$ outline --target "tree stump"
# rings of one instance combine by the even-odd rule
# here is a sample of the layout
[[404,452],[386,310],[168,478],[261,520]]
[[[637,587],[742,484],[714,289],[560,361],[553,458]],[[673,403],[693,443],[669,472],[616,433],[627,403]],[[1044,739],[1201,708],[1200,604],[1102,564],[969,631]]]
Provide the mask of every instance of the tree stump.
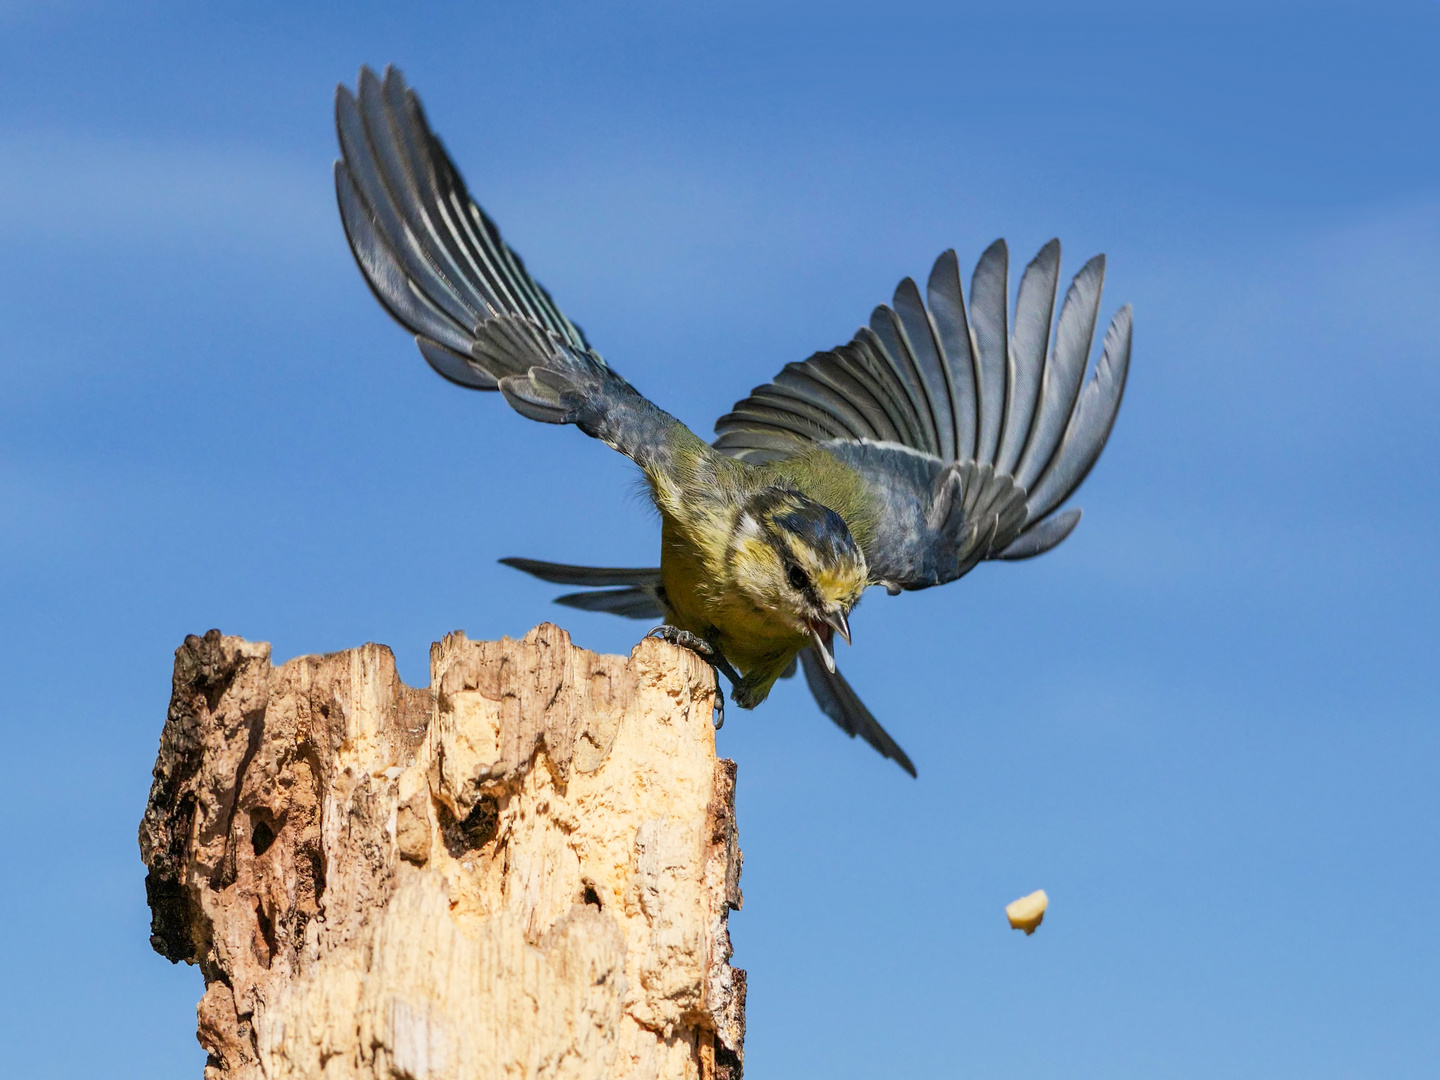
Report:
[[728,912],[740,907],[740,862],[733,811],[735,765],[716,758],[711,720],[714,682],[710,669],[687,651],[646,639],[626,658],[581,651],[558,626],[542,624],[519,641],[473,642],[457,632],[432,646],[430,688],[404,686],[387,647],[376,645],[270,665],[270,646],[210,632],[177,649],[172,696],[140,835],[155,949],[170,960],[199,964],[207,987],[197,1009],[206,1080],[305,1078],[411,1080],[675,1078],[739,1080],[743,1051],[745,972],[729,966]]

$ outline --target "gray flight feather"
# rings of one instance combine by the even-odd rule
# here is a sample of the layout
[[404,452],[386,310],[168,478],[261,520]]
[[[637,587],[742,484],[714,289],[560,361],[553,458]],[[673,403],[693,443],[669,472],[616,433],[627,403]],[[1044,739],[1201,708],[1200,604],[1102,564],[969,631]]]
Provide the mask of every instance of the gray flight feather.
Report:
[[1029,487],[1049,463],[1066,427],[1082,382],[1094,332],[1103,283],[1105,260],[1100,254],[1087,262],[1068,289],[1058,322],[1054,347],[1042,376],[1039,407],[1027,444],[1016,469],[1016,477],[1023,486]]
[[[429,127],[417,96],[405,86],[403,77],[395,68],[387,68],[383,81],[363,67],[359,79],[358,115],[336,102],[345,160],[363,174],[377,173],[408,233],[408,243],[441,274],[458,301],[475,316],[505,312],[517,314],[554,333],[579,350],[589,349],[581,332],[560,313],[546,291],[528,275],[520,258],[502,241],[498,229],[468,195],[463,182]],[[392,240],[401,241],[400,233],[391,232]]]
[[352,250],[366,280],[373,292],[392,317],[419,335],[423,335],[458,353],[469,350],[469,335],[425,296],[410,287],[410,278],[394,252],[378,233],[376,215],[361,197],[351,172],[338,161],[335,167],[337,199],[342,219]]
[[724,419],[731,425],[742,424],[746,425],[753,424],[787,433],[793,440],[810,441],[829,437],[834,433],[821,428],[814,422],[797,411],[786,408],[769,408],[765,402],[752,398],[746,401],[746,407],[728,414]]
[[1063,541],[1073,530],[1082,516],[1082,511],[1076,508],[1049,518],[1027,531],[1001,551],[997,558],[1009,561],[1017,561],[1031,558],[1044,553]]
[[799,365],[788,365],[776,382],[782,381],[794,368],[798,379],[800,375],[831,392],[823,397],[827,402],[838,401],[849,410],[843,414],[849,419],[851,430],[858,437],[884,440],[897,437],[897,433],[872,385],[863,375],[840,363],[821,364],[808,360]]
[[877,352],[887,360],[899,387],[908,403],[913,428],[919,436],[917,448],[936,455],[939,447],[936,413],[912,350],[904,338],[902,325],[892,307],[881,305],[872,312],[868,335],[863,327],[857,336],[868,346],[867,352]]
[[337,197],[350,246],[368,283],[391,315],[411,330],[426,361],[443,377],[471,389],[499,390],[509,404],[527,418],[549,423],[574,424],[645,466],[665,454],[678,422],[641,396],[604,362],[502,239],[497,228],[470,197],[462,179],[428,125],[418,99],[395,68],[387,68],[383,78],[362,67],[355,95],[342,86],[336,92],[336,121],[343,159],[335,164]]
[[956,458],[956,426],[954,416],[954,393],[950,383],[950,376],[936,332],[913,280],[907,277],[898,286],[893,297],[894,310],[903,331],[902,347],[907,349],[924,386],[935,424],[936,441],[934,447],[935,453],[946,461]]
[[1038,400],[1047,349],[1058,281],[1061,248],[1058,239],[1051,239],[1025,269],[1019,287],[1007,369],[1006,410],[1000,450],[995,459],[997,470],[1013,474],[1029,434]]
[[873,437],[875,428],[864,410],[864,401],[853,402],[844,391],[834,385],[835,377],[823,377],[819,369],[808,362],[787,365],[776,378],[772,385],[775,390],[789,399],[817,403],[822,407],[819,411],[822,418],[832,418],[838,422],[844,433],[854,438]]
[[497,381],[467,357],[421,335],[416,335],[416,343],[423,357],[438,374],[450,381],[465,388],[486,391],[493,391],[499,388]]
[[[455,333],[462,335],[483,317],[483,310],[475,310],[464,303],[406,222],[396,199],[396,193],[387,184],[358,101],[343,86],[337,90],[336,117],[343,161],[337,168],[337,176],[343,170],[373,224],[373,233],[365,238],[382,249],[405,276],[401,283],[391,279],[370,283],[393,301],[399,301],[397,291],[411,287],[428,305],[452,324]],[[387,144],[388,129],[379,134],[382,145]],[[342,216],[349,232],[350,220],[342,205]],[[359,238],[351,233],[352,247]]]
[[1101,360],[1093,376],[1081,394],[1072,413],[1064,436],[1050,466],[1031,490],[1027,508],[1033,520],[1042,519],[1071,495],[1087,475],[1103,448],[1117,416],[1127,378],[1132,336],[1131,308],[1127,305],[1119,311],[1107,331]]
[[878,411],[875,415],[874,425],[880,433],[881,440],[902,442],[911,437],[912,427],[907,410],[890,379],[888,369],[865,344],[857,341],[828,353],[818,353],[807,362],[828,371],[833,370],[838,378],[848,375],[864,389]]
[[783,459],[818,443],[866,479],[875,526],[865,554],[874,579],[893,589],[920,589],[954,580],[987,558],[1031,558],[1065,539],[1079,518],[1065,514],[1062,525],[1041,525],[1078,487],[1102,451],[1117,414],[1128,370],[1132,322],[1128,306],[1114,316],[1095,375],[1082,391],[1103,285],[1104,257],[1093,258],[1076,275],[1060,312],[1053,349],[1048,350],[1059,269],[1059,241],[1047,242],[1022,275],[1012,329],[1007,317],[1008,248],[998,240],[983,253],[974,272],[967,309],[955,253],[947,250],[935,263],[927,284],[928,309],[912,279],[901,281],[891,306],[879,306],[849,344],[787,366],[774,382],[757,388],[716,423],[716,449],[753,463]]
[[970,300],[971,326],[976,344],[979,397],[979,426],[975,459],[981,463],[993,463],[996,457],[1005,409],[1008,357],[1007,307],[1008,249],[1002,238],[991,244],[982,255],[972,277]]
[[927,285],[927,297],[950,372],[950,384],[955,397],[953,408],[956,424],[956,461],[975,456],[977,429],[977,384],[973,343],[966,314],[957,255],[951,248],[943,253],[934,263]]

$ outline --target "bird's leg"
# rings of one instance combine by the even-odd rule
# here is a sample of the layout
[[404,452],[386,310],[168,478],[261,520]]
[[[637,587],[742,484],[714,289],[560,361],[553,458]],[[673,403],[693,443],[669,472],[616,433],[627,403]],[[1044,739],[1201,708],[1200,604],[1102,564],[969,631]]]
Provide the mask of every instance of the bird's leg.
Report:
[[693,651],[710,665],[716,676],[716,689],[714,727],[717,731],[723,726],[725,694],[719,678],[722,673],[736,686],[742,682],[742,677],[724,656],[722,652],[705,638],[692,632],[665,623],[651,630],[646,635]]

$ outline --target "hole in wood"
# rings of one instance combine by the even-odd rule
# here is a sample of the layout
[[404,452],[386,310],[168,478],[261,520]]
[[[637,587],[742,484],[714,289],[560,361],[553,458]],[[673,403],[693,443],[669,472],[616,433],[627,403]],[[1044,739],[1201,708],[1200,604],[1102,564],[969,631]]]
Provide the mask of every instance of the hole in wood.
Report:
[[443,840],[452,857],[460,858],[468,851],[480,848],[494,839],[498,831],[499,817],[499,807],[495,796],[486,795],[481,797],[463,820],[457,822],[444,806],[440,805],[437,810],[440,821]]
[[263,855],[273,843],[276,837],[274,830],[267,821],[262,818],[254,822],[252,830],[252,847],[256,856]]

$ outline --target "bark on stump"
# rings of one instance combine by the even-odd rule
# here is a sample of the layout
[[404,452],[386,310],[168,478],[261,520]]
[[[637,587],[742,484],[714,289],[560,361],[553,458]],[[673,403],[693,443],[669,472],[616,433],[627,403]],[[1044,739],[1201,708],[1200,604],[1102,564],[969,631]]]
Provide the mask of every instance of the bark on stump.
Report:
[[177,649],[172,698],[140,834],[155,949],[171,960],[199,964],[207,986],[197,1010],[207,1080],[302,1077],[431,1080],[490,1078],[739,1080],[742,1060],[745,974],[729,965],[728,911],[740,907],[740,860],[733,814],[735,764],[717,759],[710,721],[714,682],[709,668],[686,651],[647,639],[626,658],[575,649],[563,629],[544,623],[519,641],[472,642],[459,632],[432,646],[430,688],[405,687],[388,648],[377,645],[270,665],[269,646],[211,632]]

